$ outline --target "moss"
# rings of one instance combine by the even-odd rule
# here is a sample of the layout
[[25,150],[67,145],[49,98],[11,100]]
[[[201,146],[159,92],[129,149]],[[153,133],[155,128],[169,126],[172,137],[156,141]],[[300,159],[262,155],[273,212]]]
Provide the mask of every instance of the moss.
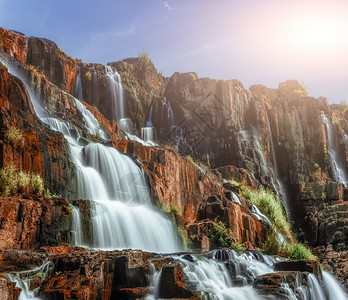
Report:
[[46,189],[44,193],[44,196],[47,198],[53,199],[57,199],[62,198],[62,196],[58,194],[52,193],[51,193],[49,189]]
[[21,142],[23,137],[23,133],[22,130],[21,130],[15,126],[11,126],[7,131],[5,135],[6,139],[9,143],[15,147],[17,147],[20,143]]
[[191,155],[187,155],[186,157],[186,161],[187,160],[194,164],[195,166],[196,164],[196,163],[194,159],[193,159]]

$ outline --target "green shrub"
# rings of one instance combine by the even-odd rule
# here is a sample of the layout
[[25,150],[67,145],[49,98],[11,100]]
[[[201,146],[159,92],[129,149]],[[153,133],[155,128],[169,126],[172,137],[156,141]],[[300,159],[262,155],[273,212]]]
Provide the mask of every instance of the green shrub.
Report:
[[286,215],[277,198],[272,192],[261,187],[258,191],[252,191],[249,187],[242,186],[242,195],[259,208],[261,212],[262,212],[270,219],[272,223],[279,231],[283,233],[287,236],[291,236],[291,228],[290,224],[287,219]]
[[0,170],[0,194],[4,196],[8,196],[16,187],[16,171],[14,166],[12,165],[11,165],[1,169]]
[[309,248],[302,244],[297,242],[293,243],[289,246],[289,258],[294,259],[309,259],[318,260],[318,259],[312,252]]
[[212,228],[208,230],[208,234],[207,235],[214,244],[220,247],[231,247],[232,245],[231,232],[222,221],[220,221],[214,223]]
[[23,136],[23,132],[15,126],[11,126],[8,130],[6,134],[6,137],[7,141],[15,147],[17,147],[21,141]]
[[22,171],[18,171],[13,165],[10,165],[0,170],[0,195],[4,196],[8,196],[15,193],[29,194],[33,194],[40,195],[43,193],[43,181],[40,175],[26,173]]
[[246,247],[244,243],[240,243],[236,242],[234,243],[232,243],[231,248],[235,250],[245,250],[246,248]]
[[90,81],[92,80],[92,75],[90,71],[87,71],[85,74],[86,78]]
[[[46,189],[44,193],[44,196],[47,198],[53,199],[56,198],[58,199],[63,197],[62,196],[58,194],[52,193],[51,193],[49,189]],[[71,207],[68,208],[71,209]]]
[[31,179],[30,175],[22,171],[21,171],[17,173],[16,178],[16,183],[17,191],[21,193],[29,193],[30,191],[30,183]]
[[308,92],[304,89],[296,89],[292,91],[294,92],[292,93],[299,95],[300,97],[304,97],[308,95]]
[[31,179],[30,188],[31,186],[31,192],[37,195],[42,195],[44,190],[44,187],[42,178],[37,174],[32,174]]
[[143,69],[146,69],[150,64],[151,60],[149,58],[147,53],[145,52],[140,52],[138,55],[138,57],[141,63]]

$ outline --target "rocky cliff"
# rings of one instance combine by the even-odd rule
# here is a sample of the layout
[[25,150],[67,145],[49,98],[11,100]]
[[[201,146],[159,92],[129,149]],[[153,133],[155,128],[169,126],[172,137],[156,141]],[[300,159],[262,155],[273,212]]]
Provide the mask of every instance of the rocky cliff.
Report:
[[[273,231],[272,224],[257,213],[246,193],[249,189],[255,193],[262,185],[276,194],[292,223],[292,228],[300,239],[314,248],[326,268],[335,272],[347,287],[347,202],[348,190],[341,181],[347,180],[348,171],[348,109],[342,105],[328,105],[326,99],[308,97],[305,90],[297,81],[291,80],[280,84],[278,89],[270,89],[260,85],[253,86],[247,91],[238,80],[216,80],[198,77],[196,73],[175,73],[169,78],[163,77],[145,55],[105,65],[87,64],[67,56],[57,45],[50,41],[0,29],[0,168],[14,167],[19,172],[38,174],[44,181],[45,198],[42,191],[35,195],[19,189],[0,199],[0,247],[4,252],[2,257],[11,256],[11,249],[31,251],[38,261],[26,264],[27,268],[41,264],[48,256],[54,266],[49,276],[36,284],[40,287],[40,295],[49,299],[107,299],[117,297],[124,299],[144,297],[151,288],[152,264],[169,285],[159,289],[159,293],[164,297],[199,298],[195,288],[182,283],[182,267],[172,257],[158,257],[146,252],[96,252],[66,247],[48,249],[47,247],[72,243],[72,203],[83,212],[84,233],[87,240],[93,235],[90,201],[76,201],[76,171],[76,164],[71,160],[69,145],[64,137],[38,118],[34,108],[37,102],[43,103],[46,122],[50,117],[70,124],[66,130],[73,136],[78,136],[81,144],[99,142],[118,149],[140,163],[146,174],[153,202],[173,220],[181,233],[181,238],[194,249],[206,251],[223,246],[239,245],[251,249],[263,247]],[[300,272],[305,284],[309,272],[297,267],[275,276],[248,279],[258,289],[276,295],[284,293],[277,288],[283,283],[294,283],[299,274],[283,274],[289,271]],[[100,125],[92,132],[85,126],[88,122],[73,96],[80,98],[83,108],[89,110]],[[142,127],[154,127],[154,147],[135,139],[133,135],[141,137]],[[15,300],[19,291],[4,277],[1,282],[1,291]],[[239,281],[228,257],[222,259],[233,281]],[[3,271],[15,270],[13,261],[4,269],[10,259],[0,261]],[[22,81],[8,71],[6,64],[20,74]],[[9,138],[9,131],[17,129],[18,139]],[[125,267],[134,257],[138,259],[133,267]],[[115,107],[122,105],[122,114],[115,114]],[[270,291],[270,282],[277,287]],[[82,286],[87,287],[87,292],[81,292]],[[122,104],[119,93],[122,88]]]

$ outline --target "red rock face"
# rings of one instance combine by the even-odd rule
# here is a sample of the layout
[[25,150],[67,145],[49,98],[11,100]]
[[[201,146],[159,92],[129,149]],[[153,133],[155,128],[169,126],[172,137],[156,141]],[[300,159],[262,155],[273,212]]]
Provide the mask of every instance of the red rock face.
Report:
[[[38,174],[44,179],[45,185],[52,192],[66,196],[68,191],[67,188],[71,179],[67,175],[72,175],[74,171],[69,161],[69,152],[66,142],[61,134],[52,133],[52,131],[47,131],[48,127],[42,124],[37,118],[28,94],[24,86],[21,81],[9,74],[4,66],[0,65],[0,163],[0,167],[5,167],[9,165],[14,165],[17,169]],[[6,137],[6,135],[12,125],[21,130],[22,134],[22,138],[17,145],[13,145]]]
[[[210,243],[207,244],[207,232],[210,228],[211,220],[219,219],[223,221],[227,227],[231,229],[235,242],[242,243],[251,248],[260,247],[266,236],[266,227],[253,217],[248,209],[225,198],[225,188],[218,184],[223,179],[215,174],[208,168],[202,165],[203,169],[199,170],[195,164],[167,149],[161,149],[154,147],[146,147],[141,144],[136,142],[122,140],[115,145],[126,153],[134,155],[141,161],[143,166],[149,177],[149,182],[156,198],[161,205],[165,210],[169,211],[174,207],[177,212],[180,224],[184,225],[189,233],[197,236],[201,242],[203,238],[203,243],[199,247],[209,251]],[[216,202],[214,204],[207,202],[208,197],[216,197]],[[241,174],[245,174],[244,170]],[[200,211],[204,211],[203,215]]]
[[71,223],[70,216],[71,212],[67,201],[60,199],[49,199],[45,198],[27,199],[22,199],[18,197],[0,197],[0,218],[1,222],[0,231],[0,249],[34,249],[44,245],[56,245],[62,243],[70,242],[70,229]]
[[28,37],[18,33],[1,28],[0,29],[0,50],[14,58],[23,64],[30,66],[33,66],[46,75],[47,79],[58,86],[65,91],[72,94],[74,92],[77,70],[77,63],[73,58],[69,57],[54,43],[46,39],[42,39],[33,37]]

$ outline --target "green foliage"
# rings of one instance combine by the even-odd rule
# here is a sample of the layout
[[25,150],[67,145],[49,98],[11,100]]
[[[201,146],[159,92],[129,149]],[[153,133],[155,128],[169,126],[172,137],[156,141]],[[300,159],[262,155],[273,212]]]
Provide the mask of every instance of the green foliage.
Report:
[[32,174],[31,177],[31,192],[37,195],[42,195],[44,190],[44,187],[42,178],[37,174]]
[[245,186],[240,187],[242,191],[242,195],[255,205],[267,216],[268,216],[274,226],[281,232],[288,236],[291,235],[291,228],[290,224],[287,219],[286,215],[279,202],[275,195],[272,192],[261,187],[258,191],[253,191],[249,188]]
[[294,259],[307,259],[318,260],[318,259],[312,252],[309,248],[304,245],[300,243],[294,242],[296,243],[292,243],[289,247],[289,258]]
[[15,176],[15,180],[16,180],[15,184],[17,187],[18,192],[23,193],[25,194],[30,192],[30,186],[31,178],[30,174],[28,174],[22,171],[21,171],[17,173],[17,176]]
[[21,141],[23,137],[23,133],[22,130],[19,129],[14,125],[10,127],[6,133],[5,136],[8,142],[14,146],[15,147],[17,147]]
[[322,170],[321,169],[318,163],[314,163],[314,167],[318,170]]
[[16,171],[14,166],[12,165],[11,165],[0,170],[0,195],[7,196],[14,190],[15,190],[17,182],[16,177]]
[[186,158],[186,159],[195,165],[196,165],[196,163],[194,159],[193,159],[191,155],[187,155]]
[[220,247],[231,247],[232,245],[231,233],[230,229],[226,227],[226,226],[222,221],[218,221],[213,223],[213,227],[208,231],[207,235],[211,240],[214,244]]
[[300,97],[304,97],[308,95],[308,92],[304,89],[296,89],[292,91],[294,92],[292,93],[299,95]]
[[85,76],[90,82],[92,79],[92,73],[89,71],[88,70],[85,74]]
[[190,75],[193,80],[196,80],[197,79],[197,75],[195,73],[191,72]]
[[308,247],[298,242],[294,242],[287,244],[282,244],[279,240],[276,234],[273,232],[267,236],[267,240],[263,244],[261,250],[264,253],[270,255],[276,255],[292,259],[307,259],[318,260],[318,256],[317,258]]
[[241,183],[233,179],[229,179],[231,180],[229,181],[231,184],[232,185],[235,187],[240,187],[241,185]]
[[322,192],[321,197],[322,200],[325,201],[327,197],[327,194],[324,192]]
[[139,54],[138,52],[138,57],[141,63],[143,68],[145,69],[146,68],[150,65],[151,61],[149,58],[147,53],[145,52],[140,52]]
[[[51,193],[49,189],[46,189],[44,193],[44,196],[47,198],[53,199],[57,199],[62,198],[62,196],[58,194],[52,193]],[[69,209],[71,209],[70,206]]]
[[177,206],[173,204],[171,204],[170,207],[170,212],[173,216],[177,216],[179,212],[179,210]]
[[348,102],[345,100],[341,100],[340,103],[340,105],[347,107],[348,107]]
[[46,75],[42,72],[36,67],[32,65],[31,66],[29,63],[28,68],[34,77],[36,77],[43,78],[47,80],[47,79]]
[[81,64],[82,62],[82,60],[81,59],[75,58],[75,62],[78,64]]
[[43,192],[43,180],[39,175],[35,174],[26,173],[22,171],[17,171],[13,165],[10,165],[0,170],[0,195],[4,196],[8,196],[16,193],[41,195]]
[[246,248],[245,244],[243,242],[242,244],[237,242],[233,243],[232,242],[231,248],[235,250],[245,250]]

